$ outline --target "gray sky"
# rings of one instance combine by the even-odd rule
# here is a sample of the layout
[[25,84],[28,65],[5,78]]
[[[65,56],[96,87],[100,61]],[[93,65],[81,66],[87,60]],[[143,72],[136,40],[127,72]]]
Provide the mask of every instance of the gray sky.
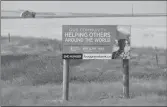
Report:
[[34,11],[43,12],[80,12],[101,13],[131,13],[132,3],[134,6],[134,13],[166,13],[166,1],[2,1],[1,4],[1,8],[4,10],[12,10],[25,9],[29,9]]

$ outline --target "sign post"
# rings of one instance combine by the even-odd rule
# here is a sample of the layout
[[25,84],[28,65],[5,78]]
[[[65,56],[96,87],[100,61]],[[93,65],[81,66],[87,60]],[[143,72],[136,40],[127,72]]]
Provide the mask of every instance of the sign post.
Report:
[[120,39],[118,40],[119,50],[116,52],[118,52],[118,56],[121,56],[122,60],[122,65],[123,79],[123,97],[125,98],[129,98],[129,64],[130,52],[129,54],[130,50],[129,51],[130,47],[129,48],[127,41],[128,43],[127,39]]
[[63,101],[68,101],[69,89],[69,59],[63,59]]
[[129,59],[124,59],[122,60],[123,64],[122,63],[123,66],[123,92],[124,98],[129,98]]
[[[120,39],[119,41],[119,45],[120,51],[122,55],[122,65],[123,71],[122,69],[123,73],[123,97],[125,98],[129,98],[129,66],[130,52],[130,43],[129,38],[127,38],[125,34],[125,38]],[[130,34],[129,37],[131,34],[131,25],[130,28]]]

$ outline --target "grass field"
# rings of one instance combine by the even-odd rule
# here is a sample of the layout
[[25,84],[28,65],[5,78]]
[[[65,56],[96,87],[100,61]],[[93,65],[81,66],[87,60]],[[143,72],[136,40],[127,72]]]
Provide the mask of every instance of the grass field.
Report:
[[61,102],[62,90],[62,67],[61,50],[60,48],[61,42],[54,40],[44,39],[46,40],[36,39],[32,39],[16,37],[16,39],[12,38],[12,40],[9,44],[6,37],[1,39],[2,46],[1,69],[1,76],[2,96],[1,105],[46,105],[48,106],[53,105],[64,106],[69,105],[73,106],[80,105],[87,106],[92,105],[103,106],[107,105],[109,106],[122,105],[120,106],[129,105],[139,105],[156,106],[167,105],[166,101],[167,93],[167,79],[166,56],[165,51],[159,49],[158,54],[158,67],[155,58],[155,54],[152,48],[148,48],[150,49],[134,48],[132,50],[132,58],[130,62],[130,99],[126,99],[122,98],[122,83],[121,60],[91,60],[86,61],[80,60],[74,60],[70,62],[70,94],[68,102]]

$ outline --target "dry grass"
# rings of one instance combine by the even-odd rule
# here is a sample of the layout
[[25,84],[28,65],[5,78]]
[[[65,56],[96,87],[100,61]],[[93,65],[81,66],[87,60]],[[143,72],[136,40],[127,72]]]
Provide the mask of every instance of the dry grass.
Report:
[[158,105],[156,106],[165,105],[166,103],[167,92],[166,89],[166,81],[158,80],[160,81],[153,81],[135,80],[131,80],[130,83],[130,94],[131,98],[129,99],[123,99],[122,96],[122,83],[118,82],[114,82],[112,83],[108,82],[102,83],[85,83],[79,84],[75,83],[71,83],[70,86],[69,102],[61,102],[62,90],[62,86],[60,85],[54,85],[54,84],[39,86],[28,86],[16,87],[10,86],[2,89],[3,102],[0,102],[4,105],[56,105],[82,105],[80,106],[89,105],[106,105],[110,106],[119,105],[146,105],[153,106]]
[[[160,54],[160,65],[158,68],[156,65],[155,59],[152,57],[155,56],[146,51],[145,53],[140,50],[140,57],[137,56],[131,59],[130,66],[130,99],[122,99],[122,83],[121,60],[94,60],[90,61],[74,60],[70,63],[70,98],[69,102],[61,102],[62,90],[61,84],[62,82],[62,63],[61,56],[54,55],[53,56],[54,52],[44,54],[19,56],[2,56],[2,64],[1,75],[2,96],[1,104],[9,106],[10,105],[48,105],[46,106],[53,105],[84,105],[82,106],[96,105],[100,106],[101,105],[140,105],[158,106],[166,104],[167,90],[167,86],[166,81],[167,73],[165,69],[166,65],[164,59],[164,55]],[[42,45],[49,42],[46,40],[35,40],[30,43],[34,43],[34,46],[40,47]],[[28,39],[22,40],[18,46],[22,45],[23,46],[29,44],[29,42],[25,42]],[[31,49],[34,50],[35,49],[32,45]],[[135,53],[138,54],[138,52]]]

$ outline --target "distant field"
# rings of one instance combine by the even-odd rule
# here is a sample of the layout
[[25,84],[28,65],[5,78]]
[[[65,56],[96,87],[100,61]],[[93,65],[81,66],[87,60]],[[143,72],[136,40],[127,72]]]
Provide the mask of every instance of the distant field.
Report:
[[[130,26],[131,24],[131,41],[132,39],[131,45],[138,46],[154,46],[165,48],[166,46],[166,18],[164,17],[136,17],[132,18],[126,17],[113,17],[109,18],[109,17],[96,18],[90,17],[92,18],[57,18],[45,19],[41,18],[35,19],[2,19],[1,22],[1,32],[2,36],[8,36],[8,32],[12,36],[30,37],[47,38],[49,38],[61,40],[62,38],[62,25],[118,25],[123,28],[126,32],[130,32],[129,27],[124,27],[126,24],[126,26]],[[154,37],[150,36],[148,35],[154,35]],[[147,37],[143,36],[146,35]]]
[[[140,48],[132,48],[132,58],[130,62],[130,93],[131,99],[123,99],[121,95],[122,95],[122,83],[121,60],[90,60],[86,61],[82,60],[74,60],[70,62],[70,102],[64,102],[58,101],[61,99],[62,87],[61,85],[62,81],[62,71],[61,46],[61,42],[56,40],[28,38],[22,38],[18,37],[16,38],[11,38],[12,41],[9,43],[7,38],[2,38],[1,41],[2,45],[1,50],[2,52],[7,51],[2,55],[1,68],[1,74],[2,92],[3,100],[1,100],[1,104],[6,105],[72,105],[136,105],[146,105],[155,106],[166,105],[167,89],[166,91],[167,73],[165,54],[165,50],[160,49],[156,52],[150,48],[144,49]],[[158,65],[157,65],[155,57],[156,53],[158,53]],[[51,102],[51,100],[56,100],[55,102]],[[19,54],[21,50],[22,54]]]
[[7,37],[2,36],[1,39],[1,51],[2,49],[1,54],[3,55],[7,55],[12,54],[10,55],[25,54],[37,54],[44,53],[42,54],[46,53],[52,55],[50,54],[54,54],[56,56],[59,52],[60,54],[61,49],[62,49],[61,45],[61,41],[54,39],[43,39],[27,37],[26,38],[17,36],[11,36],[10,41],[9,43],[9,38]]

